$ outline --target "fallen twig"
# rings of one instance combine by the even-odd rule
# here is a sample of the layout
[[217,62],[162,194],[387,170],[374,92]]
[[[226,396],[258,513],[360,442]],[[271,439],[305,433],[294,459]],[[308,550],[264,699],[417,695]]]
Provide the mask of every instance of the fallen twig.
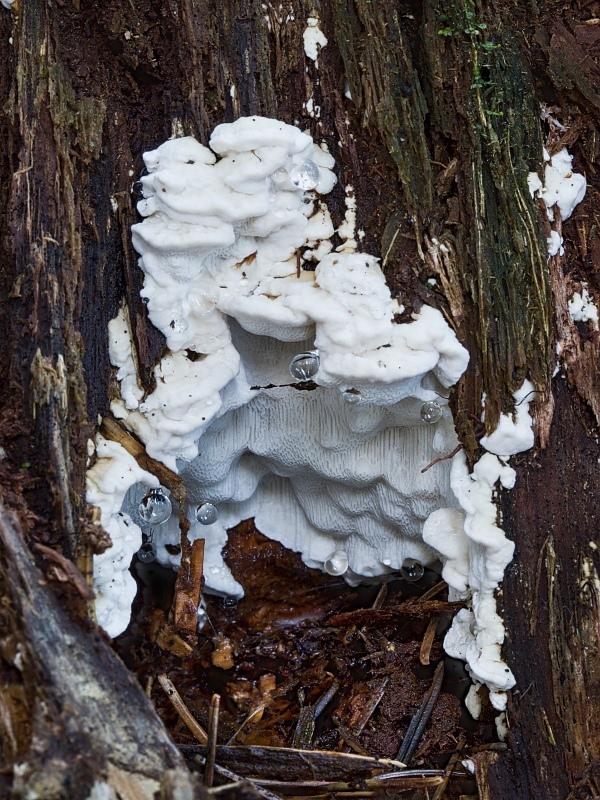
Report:
[[397,755],[397,760],[409,763],[412,756],[418,744],[439,695],[444,676],[444,661],[442,660],[436,669],[431,686],[425,696],[419,709],[413,717]]
[[[260,779],[277,779],[288,781],[320,780],[326,782],[359,780],[373,777],[381,772],[388,774],[394,771],[401,772],[404,768],[404,764],[394,760],[333,751],[309,750],[252,745],[246,746],[236,746],[216,745],[216,763],[238,775],[249,776]],[[180,745],[179,748],[184,755],[198,755],[205,759],[208,746]]]
[[423,638],[420,649],[419,660],[422,665],[429,665],[430,661],[430,655],[437,628],[440,618],[440,614],[433,614],[428,625]]
[[465,601],[457,601],[453,602],[437,600],[424,600],[419,599],[414,601],[407,601],[395,607],[383,609],[359,609],[354,611],[335,614],[328,618],[324,624],[328,627],[342,628],[352,622],[359,624],[384,621],[392,619],[400,614],[404,615],[425,616],[433,613],[456,612],[465,606]]
[[200,744],[205,745],[208,743],[208,734],[196,720],[192,715],[179,694],[174,685],[164,673],[163,675],[158,676],[158,681],[183,722]]
[[169,489],[180,507],[184,506],[187,495],[187,491],[184,481],[174,472],[160,462],[148,455],[144,446],[133,434],[128,431],[115,419],[107,415],[102,420],[100,427],[100,432],[105,438],[118,443],[131,455],[135,458],[141,468],[153,475],[159,480],[162,485]]
[[208,788],[212,787],[213,781],[218,731],[220,704],[220,696],[217,694],[213,694],[210,707],[208,725],[208,749],[206,759],[203,782],[204,786]]
[[[378,591],[377,595],[370,608],[373,609],[380,609],[383,605],[387,597],[388,591],[388,584],[384,582],[381,585]],[[346,632],[343,643],[348,644],[356,632],[357,625],[353,624]]]
[[262,718],[265,709],[265,705],[261,704],[250,713],[243,722],[227,743],[227,747],[236,744],[239,740],[240,744],[244,741],[255,726]]
[[432,586],[422,595],[418,597],[414,598],[410,598],[407,602],[413,602],[417,603],[431,600],[444,590],[448,588],[448,584],[444,580],[440,580],[440,581]]
[[[444,781],[444,770],[405,770],[404,771],[381,775],[363,780],[362,785],[366,790],[373,789],[391,789],[404,790],[422,788],[433,788],[438,786]],[[316,794],[351,791],[356,791],[356,782],[331,782],[314,780],[310,781],[291,781],[257,780],[249,779],[255,784],[263,788],[275,790],[281,794],[312,796]]]
[[445,769],[444,781],[438,786],[432,799],[433,800],[441,800],[450,779],[452,773],[466,742],[466,736],[461,736],[451,757]]
[[335,679],[331,685],[318,699],[314,705],[309,705],[302,707],[299,716],[293,739],[293,747],[296,749],[305,750],[309,748],[314,734],[316,720],[337,692],[339,688],[339,682]]
[[443,462],[441,461],[452,459],[463,447],[460,443],[452,452],[446,455],[438,457],[432,461],[425,467],[421,471],[421,473],[424,473],[438,463]]
[[[264,789],[254,782],[252,782],[245,778],[240,776],[228,769],[215,764],[214,771],[221,776],[232,782],[237,784],[242,783],[251,782],[258,793],[266,800],[281,800],[280,796],[266,789]],[[204,768],[206,763],[206,759],[200,755],[196,755],[193,759],[195,763]]]
[[181,562],[177,577],[175,588],[175,595],[173,603],[173,620],[176,628],[195,633],[198,626],[198,608],[200,601],[203,575],[204,553],[204,539],[197,539],[190,545],[186,534],[182,539],[182,549]]
[[374,682],[369,702],[363,708],[359,717],[355,723],[350,729],[354,736],[359,736],[370,719],[384,695],[389,679],[389,675],[383,678]]
[[334,723],[339,734],[347,745],[355,752],[361,755],[365,756],[369,755],[360,744],[358,740],[347,727],[344,726],[340,723]]

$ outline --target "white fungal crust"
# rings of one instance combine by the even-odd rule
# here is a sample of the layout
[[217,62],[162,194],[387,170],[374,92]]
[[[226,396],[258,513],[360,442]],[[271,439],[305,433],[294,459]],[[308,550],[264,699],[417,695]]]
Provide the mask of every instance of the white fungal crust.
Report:
[[[572,214],[575,208],[583,199],[586,193],[587,183],[585,176],[581,174],[573,172],[572,165],[573,156],[569,155],[568,149],[564,148],[551,158],[544,149],[544,159],[546,163],[543,184],[536,172],[529,173],[527,180],[530,193],[532,198],[540,197],[545,203],[549,219],[554,222],[554,207],[558,209],[562,221],[567,220]],[[552,231],[551,236],[548,240],[549,255],[563,254],[562,239],[557,231]]]
[[530,380],[526,379],[518,391],[514,393],[515,409],[513,414],[502,413],[496,429],[491,434],[484,436],[481,440],[481,444],[487,451],[495,454],[507,461],[509,456],[531,449],[534,444],[534,433],[532,427],[532,420],[529,413],[530,403],[534,401],[536,397],[534,387]]
[[153,488],[159,485],[155,477],[141,469],[133,457],[118,443],[104,439],[100,434],[96,436],[96,463],[87,473],[87,503],[99,508],[101,513],[100,523],[111,537],[112,546],[103,553],[94,557],[94,581],[96,596],[96,615],[99,623],[110,636],[116,636],[124,630],[129,622],[131,607],[136,591],[136,583],[129,571],[133,556],[142,544],[142,532],[129,515],[121,511],[125,495],[132,486],[141,483]]
[[469,567],[468,582],[472,595],[472,610],[463,609],[455,617],[451,628],[445,637],[444,648],[449,655],[466,661],[473,679],[486,684],[490,691],[490,700],[495,708],[503,711],[506,706],[506,691],[515,684],[514,676],[501,657],[501,646],[504,640],[504,625],[496,610],[495,592],[514,553],[514,543],[508,540],[497,524],[497,509],[493,501],[494,490],[497,482],[507,489],[514,487],[516,473],[492,453],[486,453],[475,465],[471,474],[468,470],[465,454],[461,451],[452,462],[451,487],[465,514],[464,531],[469,540]]
[[[118,369],[124,397],[111,408],[143,441],[149,454],[179,472],[188,487],[190,538],[206,538],[205,577],[209,591],[241,595],[243,589],[235,582],[221,556],[228,528],[252,516],[263,533],[300,552],[307,565],[322,568],[334,552],[349,567],[344,577],[352,583],[398,571],[407,557],[428,565],[442,559],[445,577],[456,596],[466,597],[470,587],[480,593],[475,618],[497,624],[484,606],[501,576],[500,561],[508,555],[496,541],[477,542],[472,510],[459,490],[462,485],[448,459],[423,472],[431,461],[454,450],[457,441],[444,392],[465,370],[469,356],[438,311],[426,306],[407,323],[394,322],[401,307],[391,296],[376,258],[356,251],[355,235],[349,231],[339,252],[333,252],[331,217],[322,196],[334,186],[333,158],[301,131],[278,121],[252,117],[216,128],[208,149],[189,137],[171,140],[145,156],[144,198],[138,207],[145,220],[132,228],[144,276],[143,294],[151,322],[166,335],[168,351],[155,368],[156,389],[145,398],[139,394],[125,312],[111,325],[111,359]],[[125,540],[120,512],[141,543],[139,502],[156,480],[128,462],[121,451],[102,451],[90,473],[89,500],[103,507],[103,523],[120,542]],[[288,370],[293,357],[304,351],[318,354],[315,389],[299,391]],[[113,600],[105,599],[100,623],[114,635],[127,625],[127,592],[121,586]],[[164,547],[180,541],[176,517],[152,529],[158,561],[175,567],[179,558]],[[195,520],[196,506],[213,502],[220,514],[218,521],[204,526]],[[109,556],[96,558],[102,598],[110,598]],[[420,418],[422,404],[439,403],[440,420],[429,425]],[[470,657],[473,671],[490,658],[490,648]],[[493,535],[503,535],[488,519],[491,499],[484,509]],[[461,476],[477,487],[484,477]],[[104,473],[120,473],[112,485]],[[114,570],[123,576],[122,562],[115,560]],[[494,553],[489,571],[484,560]],[[131,473],[120,474],[126,462]]]
[[572,297],[568,302],[569,313],[574,322],[591,322],[596,331],[599,327],[599,317],[598,308],[595,304],[593,298],[590,294],[586,283],[584,281],[581,286],[581,292],[575,292]]
[[315,66],[318,66],[318,57],[321,49],[325,47],[329,42],[319,27],[319,18],[312,16],[307,18],[307,26],[303,33],[303,40],[305,53],[306,57],[315,62]]

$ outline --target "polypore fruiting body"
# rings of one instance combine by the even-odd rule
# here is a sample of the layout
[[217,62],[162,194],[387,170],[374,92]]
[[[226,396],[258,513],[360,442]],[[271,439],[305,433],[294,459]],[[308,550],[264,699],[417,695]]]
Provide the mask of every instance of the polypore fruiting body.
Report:
[[[142,399],[125,312],[111,326],[111,358],[117,369],[124,397],[110,408],[144,443],[149,454],[179,473],[187,487],[190,539],[205,538],[205,577],[208,590],[237,596],[243,593],[221,557],[228,528],[252,516],[262,532],[301,553],[305,562],[355,582],[399,571],[407,558],[428,565],[440,560],[453,597],[474,597],[463,645],[448,643],[467,660],[473,674],[498,694],[512,682],[498,653],[504,632],[492,596],[513,549],[496,523],[492,494],[496,479],[507,485],[510,469],[489,453],[470,475],[461,456],[421,472],[431,461],[456,449],[457,441],[445,394],[466,368],[468,355],[438,311],[426,306],[408,322],[396,323],[400,306],[391,296],[376,258],[357,252],[353,234],[345,233],[346,242],[333,252],[331,218],[322,197],[334,186],[333,158],[299,130],[278,121],[252,117],[217,127],[208,148],[189,138],[171,140],[144,157],[150,174],[143,178],[144,198],[138,206],[145,221],[133,227],[150,321],[166,336],[168,351],[155,368],[156,389]],[[156,480],[133,470],[119,477],[118,493],[110,498],[111,483],[99,479],[116,469],[115,453],[101,453],[90,474],[91,500],[103,507],[103,521],[118,536],[116,514],[127,513],[138,530],[150,532],[139,514],[139,503]],[[178,514],[152,529],[152,545],[159,561],[177,567]],[[113,634],[125,626],[126,617],[104,602],[99,619]]]

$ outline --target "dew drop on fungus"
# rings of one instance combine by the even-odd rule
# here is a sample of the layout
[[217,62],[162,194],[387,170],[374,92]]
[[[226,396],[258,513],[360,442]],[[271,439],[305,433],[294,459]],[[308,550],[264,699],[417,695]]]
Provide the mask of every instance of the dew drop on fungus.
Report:
[[271,176],[272,181],[276,184],[282,184],[290,177],[287,171],[282,167],[280,167],[273,172]]
[[329,575],[336,576],[341,576],[347,572],[349,564],[346,552],[341,550],[336,550],[324,561],[324,569]]
[[418,560],[411,558],[404,559],[401,569],[402,578],[408,582],[416,582],[424,575],[424,567]]
[[300,189],[305,190],[312,190],[318,185],[320,178],[320,174],[319,167],[311,160],[305,160],[293,166],[290,171],[289,176],[293,184]]
[[138,560],[144,563],[151,563],[155,561],[156,555],[153,545],[149,542],[145,542],[140,548],[137,553]]
[[351,405],[359,403],[361,399],[361,394],[358,390],[354,389],[348,389],[343,392],[342,395],[345,402]]
[[172,505],[169,498],[161,488],[149,490],[140,503],[138,507],[138,511],[139,515],[144,522],[153,525],[159,525],[164,523],[170,518],[172,511]]
[[217,305],[220,295],[220,289],[214,280],[204,279],[188,297],[188,302],[192,311],[195,315],[202,316],[211,312]]
[[209,502],[205,502],[197,507],[195,515],[198,522],[204,525],[211,525],[216,522],[219,516],[218,508]]
[[420,416],[423,422],[430,424],[434,424],[440,420],[442,416],[442,409],[437,401],[433,400],[434,401],[427,401],[422,404],[420,408]]
[[318,351],[310,351],[298,354],[290,362],[289,370],[292,377],[298,381],[307,381],[314,377],[318,371],[320,364],[320,359]]

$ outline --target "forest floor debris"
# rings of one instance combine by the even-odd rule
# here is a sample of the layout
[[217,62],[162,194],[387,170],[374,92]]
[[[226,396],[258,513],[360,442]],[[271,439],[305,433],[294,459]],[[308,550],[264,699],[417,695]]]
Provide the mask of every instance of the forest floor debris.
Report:
[[[151,699],[192,770],[203,773],[206,786],[220,797],[247,796],[368,797],[408,793],[415,800],[477,794],[477,779],[462,767],[460,759],[506,747],[497,741],[493,710],[487,708],[476,723],[460,703],[471,684],[462,665],[444,655],[441,641],[455,611],[463,604],[447,602],[447,586],[433,570],[426,569],[422,578],[412,584],[393,574],[387,583],[351,588],[343,580],[307,568],[295,554],[257,532],[250,521],[231,531],[225,557],[236,579],[244,585],[245,597],[237,603],[207,595],[197,645],[182,649],[167,634],[165,620],[173,594],[175,574],[155,564],[135,566],[140,587],[132,624],[116,642],[119,653],[145,686],[155,676],[167,694],[151,682]],[[218,727],[215,722],[216,696],[220,705]],[[228,659],[218,656],[226,641]]]

